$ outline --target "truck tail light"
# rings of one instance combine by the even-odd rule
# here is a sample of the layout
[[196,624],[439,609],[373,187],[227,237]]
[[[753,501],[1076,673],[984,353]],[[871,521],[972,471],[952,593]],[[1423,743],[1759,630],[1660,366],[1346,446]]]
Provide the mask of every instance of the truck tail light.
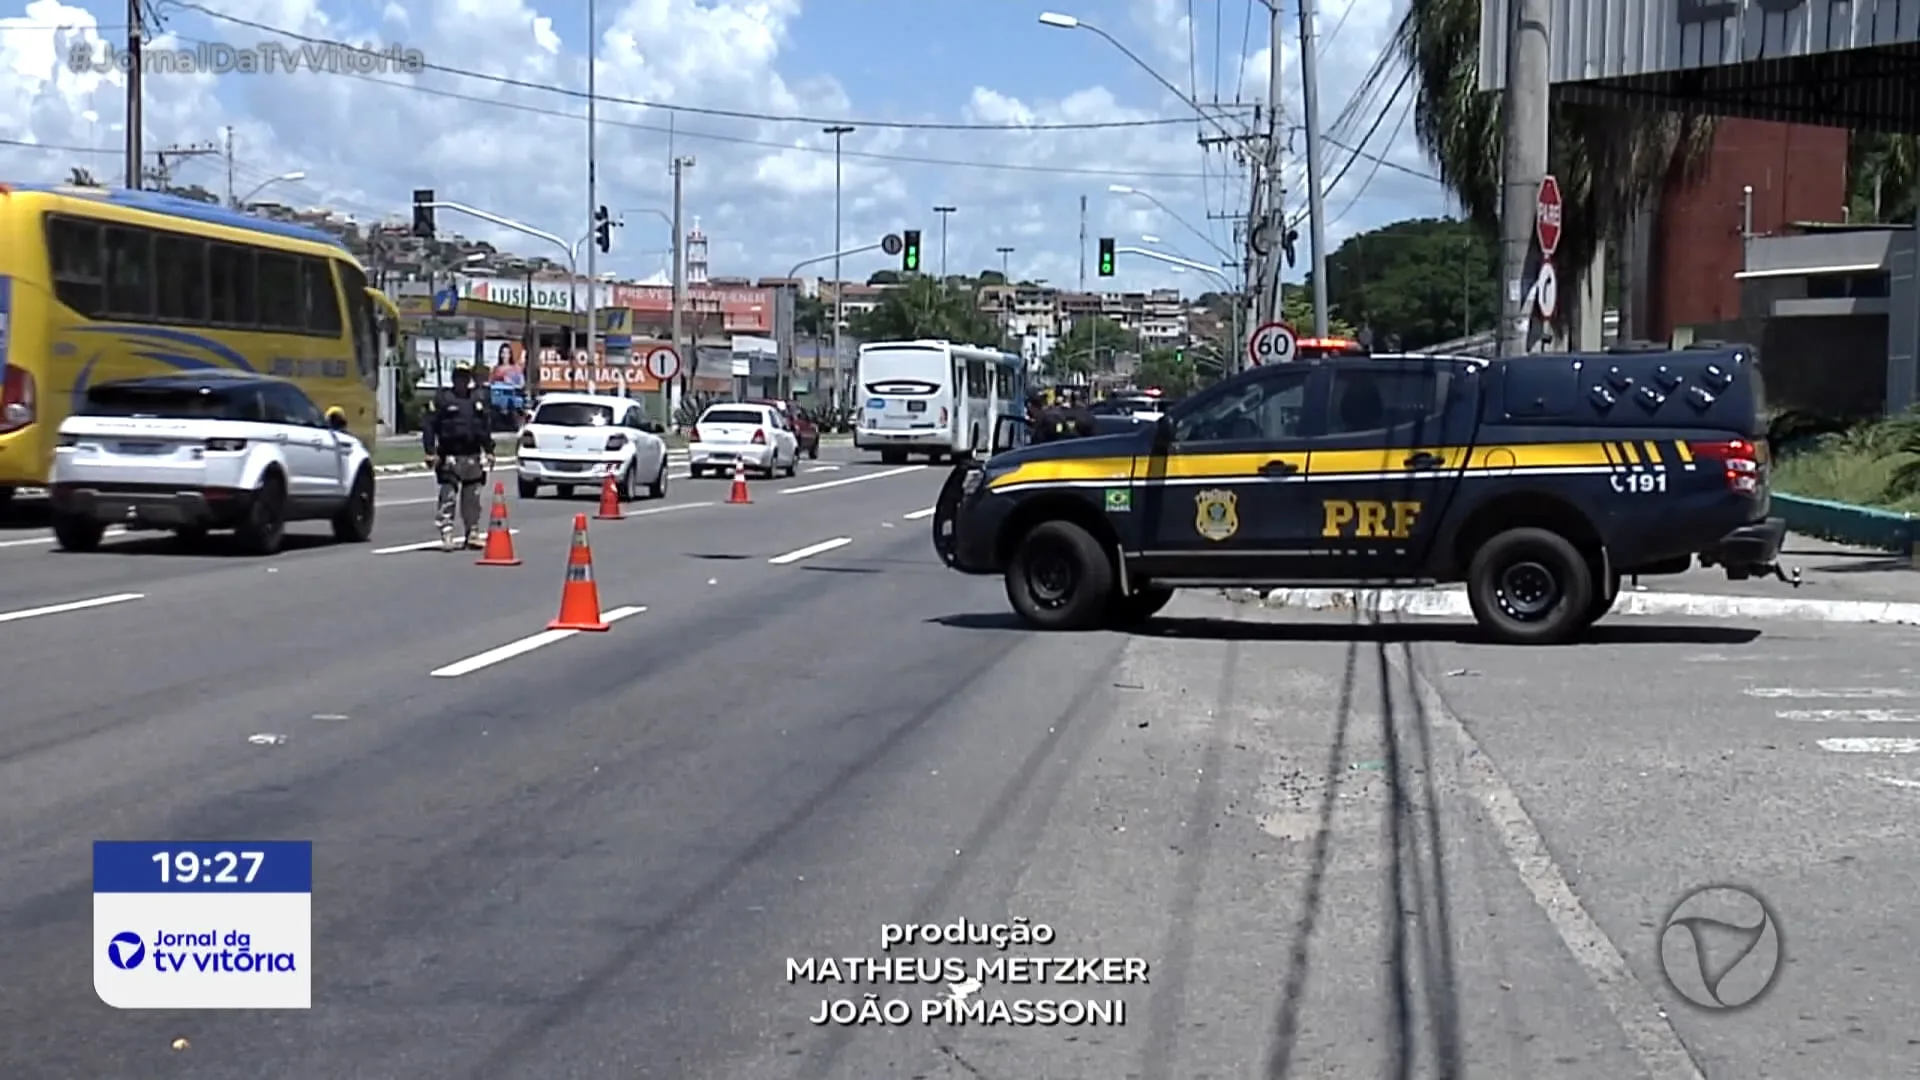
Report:
[[698,443],[702,441],[701,435],[697,426],[688,428],[687,437],[689,443]]
[[523,431],[518,440],[518,445],[524,449],[535,449],[537,446],[537,440],[535,434],[530,431]]
[[1755,443],[1741,439],[1691,442],[1687,446],[1696,459],[1720,465],[1727,488],[1740,494],[1753,495],[1758,494],[1764,481],[1762,453]]
[[764,429],[756,429],[752,437],[751,442],[755,445],[766,445],[767,441],[766,435]]

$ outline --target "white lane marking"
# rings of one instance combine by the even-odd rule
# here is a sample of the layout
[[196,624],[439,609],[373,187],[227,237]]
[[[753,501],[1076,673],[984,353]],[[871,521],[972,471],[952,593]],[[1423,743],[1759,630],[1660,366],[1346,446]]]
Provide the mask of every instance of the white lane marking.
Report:
[[[459,677],[503,662],[580,634],[582,630],[547,630],[475,655],[431,671],[430,677],[443,678]],[[612,623],[647,611],[644,605],[611,609],[603,613],[602,618],[605,622]]]
[[38,617],[91,609],[133,601],[145,598],[145,593],[120,593],[64,603],[0,613],[0,624]]
[[[55,543],[55,538],[51,536],[41,536],[30,538],[0,541],[0,549],[7,548],[44,545]],[[114,527],[106,530],[103,534],[102,539],[116,539],[130,535],[127,530],[121,527]],[[149,538],[159,537],[159,533],[149,533]]]
[[626,511],[626,516],[630,517],[647,516],[668,513],[697,508],[709,507],[717,504],[712,501],[684,503],[667,506],[650,507]]
[[[440,547],[443,541],[436,539],[375,549],[370,553],[376,555],[384,555],[420,551]],[[510,535],[518,535],[521,530],[517,529],[509,529]]]
[[814,473],[838,471],[843,467],[837,464],[811,466],[805,470],[808,473]]
[[1516,872],[1572,956],[1584,970],[1653,1080],[1706,1080],[1659,1003],[1638,980],[1619,949],[1589,913],[1555,862],[1547,843],[1518,796],[1493,761],[1424,676],[1407,670],[1397,658],[1389,661],[1410,678],[1434,729],[1450,739],[1459,751],[1467,787],[1488,814]]
[[1824,750],[1841,753],[1907,754],[1920,753],[1920,738],[1856,737],[1844,738],[1827,738],[1818,740],[1817,745]]
[[1855,710],[1830,709],[1786,710],[1775,713],[1779,719],[1804,722],[1841,723],[1920,723],[1920,711],[1910,710],[1863,709]]
[[1902,688],[1880,688],[1870,687],[1832,688],[1759,687],[1746,689],[1744,693],[1748,696],[1765,699],[1789,699],[1802,700],[1835,699],[1905,699],[1917,696],[1915,691]]
[[932,507],[922,509],[902,515],[904,520],[920,520],[932,516],[938,508]]
[[437,502],[437,496],[430,496],[406,499],[384,500],[376,501],[376,509],[390,507],[433,503]]
[[910,465],[892,469],[858,475],[810,485],[782,489],[782,494],[795,494],[813,492],[876,479],[925,470],[929,465]]
[[1920,780],[1886,776],[1876,776],[1875,779],[1881,782],[1892,786],[1909,789],[1920,789]]
[[852,539],[848,537],[839,537],[803,547],[769,559],[769,563],[775,565],[787,565],[852,544]]

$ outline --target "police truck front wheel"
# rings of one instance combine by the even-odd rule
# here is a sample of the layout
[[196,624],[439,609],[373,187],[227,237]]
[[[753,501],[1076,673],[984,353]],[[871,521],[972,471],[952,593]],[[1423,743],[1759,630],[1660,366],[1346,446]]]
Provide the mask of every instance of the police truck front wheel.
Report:
[[1595,585],[1588,561],[1572,543],[1558,533],[1538,528],[1519,528],[1502,532],[1485,542],[1473,556],[1467,575],[1468,599],[1478,625],[1500,642],[1515,644],[1563,644],[1589,626]]
[[1068,521],[1047,521],[1033,528],[1022,540],[1006,572],[1005,582],[1009,601],[1022,620],[1035,628],[1049,630],[1078,630],[1098,628],[1107,621],[1115,592],[1114,569],[1104,549],[1088,531]]
[[519,497],[523,499],[533,499],[538,496],[540,484],[523,477],[518,480],[518,487]]

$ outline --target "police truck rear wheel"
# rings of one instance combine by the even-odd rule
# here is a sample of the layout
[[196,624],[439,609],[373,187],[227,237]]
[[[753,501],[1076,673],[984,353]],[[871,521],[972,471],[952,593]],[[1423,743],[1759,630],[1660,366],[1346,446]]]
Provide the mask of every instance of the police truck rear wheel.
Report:
[[1575,546],[1560,534],[1539,528],[1519,528],[1500,533],[1483,544],[1473,557],[1467,575],[1468,599],[1478,625],[1500,642],[1515,644],[1560,644],[1572,638],[1588,625],[1595,590],[1591,567]]
[[1097,628],[1106,621],[1114,596],[1114,570],[1100,543],[1082,527],[1067,521],[1047,521],[1034,528],[1022,540],[1006,572],[1005,581],[1009,601],[1019,616],[1032,627],[1048,630],[1077,630]]
[[518,491],[521,499],[532,499],[538,497],[539,483],[522,478],[518,482]]

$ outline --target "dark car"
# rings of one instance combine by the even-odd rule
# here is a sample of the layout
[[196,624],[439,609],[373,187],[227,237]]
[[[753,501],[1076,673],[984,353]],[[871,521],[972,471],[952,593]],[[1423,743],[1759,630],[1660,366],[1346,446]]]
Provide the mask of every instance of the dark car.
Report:
[[812,417],[803,409],[786,400],[768,398],[764,399],[751,399],[745,403],[768,406],[778,409],[791,425],[797,440],[799,450],[812,459],[818,459],[820,444],[820,431]]

